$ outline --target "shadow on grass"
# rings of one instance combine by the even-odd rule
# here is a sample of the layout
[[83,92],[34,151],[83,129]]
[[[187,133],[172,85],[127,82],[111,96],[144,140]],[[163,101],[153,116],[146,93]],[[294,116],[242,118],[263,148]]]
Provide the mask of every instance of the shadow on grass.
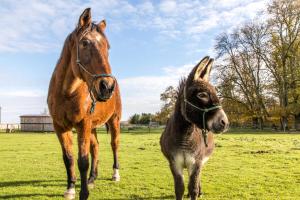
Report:
[[137,195],[132,195],[131,197],[123,198],[106,198],[101,200],[147,200],[154,199],[161,200],[166,199],[164,200],[170,199],[174,199],[175,197],[171,195],[163,196],[156,197],[158,196],[152,197],[141,197]]
[[51,186],[64,186],[66,185],[66,181],[64,180],[27,180],[25,181],[6,181],[0,182],[0,188],[4,187],[8,187],[25,186],[29,186],[27,185],[36,186],[40,186],[44,187]]
[[[4,181],[0,182],[0,188],[13,187],[23,186],[27,186],[29,185],[35,187],[40,187],[59,186],[64,186],[66,185],[66,181],[64,180],[30,180],[22,181],[24,180],[20,181]],[[0,199],[14,199],[23,198],[30,199],[33,197],[38,197],[40,196],[42,200],[42,197],[62,197],[62,194],[47,194],[35,193],[31,193],[29,194],[16,194],[0,195]]]
[[62,195],[54,194],[39,194],[33,193],[35,194],[20,194],[4,195],[0,195],[0,198],[3,199],[11,199],[26,198],[30,199],[31,197],[35,197],[39,196],[44,197],[62,197]]

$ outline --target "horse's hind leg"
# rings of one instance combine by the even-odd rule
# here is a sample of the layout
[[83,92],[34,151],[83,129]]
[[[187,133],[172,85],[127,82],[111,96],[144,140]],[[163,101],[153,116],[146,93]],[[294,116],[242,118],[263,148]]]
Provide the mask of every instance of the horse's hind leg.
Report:
[[113,173],[112,180],[115,181],[120,181],[119,169],[118,154],[119,143],[120,135],[120,118],[117,116],[113,116],[108,122],[109,129],[111,133],[111,147],[112,147],[114,163],[113,164]]
[[75,197],[75,184],[76,180],[75,171],[75,166],[73,153],[72,149],[73,145],[72,136],[72,132],[71,130],[65,131],[54,123],[54,128],[55,126],[56,133],[61,145],[63,156],[63,158],[67,173],[67,189],[64,194],[65,199],[74,199]]
[[91,144],[90,149],[92,161],[91,159],[91,166],[90,175],[88,180],[88,184],[90,188],[93,188],[94,186],[94,182],[96,179],[98,175],[98,159],[99,143],[98,144],[96,129],[92,129],[91,140]]

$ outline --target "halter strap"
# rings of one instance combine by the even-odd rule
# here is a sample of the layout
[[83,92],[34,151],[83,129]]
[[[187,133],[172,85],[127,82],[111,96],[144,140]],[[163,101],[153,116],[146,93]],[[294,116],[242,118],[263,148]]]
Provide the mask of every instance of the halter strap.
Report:
[[100,77],[110,77],[114,79],[116,81],[115,77],[111,74],[110,73],[108,74],[104,73],[98,74],[94,74],[88,71],[85,66],[81,63],[79,56],[79,43],[85,35],[89,32],[90,32],[87,28],[82,34],[77,42],[76,54],[77,58],[76,59],[76,64],[86,73],[92,78],[92,86],[90,90],[89,89],[90,96],[92,101],[90,110],[90,114],[92,114],[94,111],[96,103],[96,100],[92,92],[92,91],[94,88],[93,83],[95,80],[96,79]]
[[187,121],[191,122],[186,115],[186,104],[187,104],[193,107],[202,112],[202,133],[204,140],[205,145],[206,147],[208,146],[207,143],[207,130],[205,124],[205,114],[209,112],[210,111],[222,108],[223,107],[219,105],[215,105],[211,107],[207,108],[201,108],[195,105],[186,99],[186,84],[184,87],[184,92],[183,90],[184,94],[183,93],[184,97],[184,100],[185,114],[184,114]]

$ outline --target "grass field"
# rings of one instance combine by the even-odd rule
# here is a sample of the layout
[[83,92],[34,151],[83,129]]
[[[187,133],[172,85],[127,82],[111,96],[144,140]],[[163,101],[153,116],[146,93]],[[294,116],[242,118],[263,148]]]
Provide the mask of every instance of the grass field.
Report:
[[[202,183],[204,195],[202,199],[300,199],[300,134],[274,134],[262,133],[258,134],[236,133],[234,134],[224,134],[216,137],[216,148],[213,155],[205,167],[202,174]],[[99,168],[100,176],[96,183],[96,187],[90,192],[90,199],[123,200],[174,199],[173,182],[167,163],[160,152],[159,139],[161,130],[154,133],[126,133],[121,135],[120,162],[121,181],[117,183],[110,181],[112,170],[112,154],[110,148],[110,136],[104,133],[98,134],[100,145],[100,163]],[[54,134],[29,134],[0,134],[0,199],[63,199],[62,195],[65,189],[66,181],[66,176],[59,144]],[[79,191],[79,181],[77,181],[77,196]],[[76,144],[74,148],[77,156],[77,149]]]

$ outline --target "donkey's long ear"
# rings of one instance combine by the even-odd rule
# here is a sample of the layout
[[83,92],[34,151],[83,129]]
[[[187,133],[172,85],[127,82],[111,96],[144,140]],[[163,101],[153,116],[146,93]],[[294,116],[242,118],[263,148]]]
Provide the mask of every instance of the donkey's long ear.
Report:
[[106,20],[104,19],[100,22],[99,22],[98,26],[102,32],[104,32],[106,27]]
[[211,69],[214,59],[212,59],[207,56],[203,58],[196,66],[197,67],[195,72],[194,75],[194,80],[196,80],[200,78],[201,79],[205,81],[209,81],[209,77],[210,75]]
[[91,8],[86,8],[81,15],[79,19],[78,26],[78,28],[87,27],[91,24],[92,20],[91,13]]

